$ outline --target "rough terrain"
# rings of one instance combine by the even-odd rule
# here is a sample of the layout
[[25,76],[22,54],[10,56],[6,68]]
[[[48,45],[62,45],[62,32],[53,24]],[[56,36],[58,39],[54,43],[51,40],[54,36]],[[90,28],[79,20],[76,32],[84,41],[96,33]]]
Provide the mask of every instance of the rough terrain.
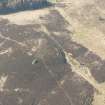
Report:
[[0,15],[0,105],[105,105],[105,43],[105,30],[104,32],[105,24],[105,1],[103,0],[87,0],[88,1],[80,0],[67,0],[55,3],[55,6],[50,7],[37,10],[27,11],[4,15]]

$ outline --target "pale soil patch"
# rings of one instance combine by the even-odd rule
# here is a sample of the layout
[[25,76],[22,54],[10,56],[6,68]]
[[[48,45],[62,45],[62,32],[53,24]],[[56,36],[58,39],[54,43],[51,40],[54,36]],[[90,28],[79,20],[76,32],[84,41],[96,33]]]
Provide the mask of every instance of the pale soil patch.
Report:
[[24,25],[29,24],[33,24],[38,23],[39,20],[41,16],[47,15],[49,12],[49,10],[48,9],[45,9],[41,10],[35,10],[23,12],[16,13],[7,15],[1,15],[0,18],[7,19],[10,21],[10,24]]
[[68,18],[65,20],[69,21],[69,22],[73,28],[72,31],[73,29],[73,34],[72,36],[73,40],[81,44],[98,55],[103,59],[105,59],[105,7],[104,9],[105,5],[105,1],[103,0],[100,3],[99,0],[86,0],[88,1],[80,0],[67,0],[64,2],[71,2],[71,4],[67,5],[64,9],[60,10],[62,14],[66,18]]
[[105,37],[103,33],[96,28],[90,28],[92,29],[86,28],[82,26],[83,27],[77,27],[73,36],[72,35],[73,40],[83,45],[88,48],[88,49],[92,51],[98,55],[103,59],[105,59]]
[[1,91],[5,90],[3,89],[7,80],[8,76],[6,75],[2,75],[0,78],[0,91]]
[[[103,59],[105,59],[105,30],[104,32],[105,26],[105,1],[103,0],[102,1],[96,0],[86,0],[88,1],[80,0],[67,0],[65,1],[69,1],[72,3],[69,5],[67,5],[67,7],[63,9],[56,8],[67,21],[71,24],[72,28],[73,36],[72,34],[72,39],[78,43],[79,43],[86,47],[90,50],[98,55]],[[94,99],[92,105],[105,105],[105,83],[101,84],[100,84],[96,81],[95,81],[88,68],[82,67],[80,65],[76,60],[72,58],[68,55],[66,55],[67,60],[68,58],[68,64],[69,62],[71,66],[74,71],[74,72],[80,75],[90,83],[98,92],[95,92],[94,95]]]

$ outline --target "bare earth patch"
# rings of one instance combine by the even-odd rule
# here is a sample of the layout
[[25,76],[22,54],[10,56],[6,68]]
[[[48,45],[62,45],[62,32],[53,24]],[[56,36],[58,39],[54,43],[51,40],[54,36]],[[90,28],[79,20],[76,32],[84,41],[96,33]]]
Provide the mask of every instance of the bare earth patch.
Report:
[[[105,23],[105,1],[103,0],[101,2],[98,0],[86,0],[88,1],[80,0],[67,0],[60,3],[55,3],[55,6],[50,7],[45,9],[37,10],[22,12],[6,15],[0,15],[0,104],[5,105],[105,105],[105,35],[104,37],[105,29],[104,31]],[[62,8],[61,4],[64,4]]]

